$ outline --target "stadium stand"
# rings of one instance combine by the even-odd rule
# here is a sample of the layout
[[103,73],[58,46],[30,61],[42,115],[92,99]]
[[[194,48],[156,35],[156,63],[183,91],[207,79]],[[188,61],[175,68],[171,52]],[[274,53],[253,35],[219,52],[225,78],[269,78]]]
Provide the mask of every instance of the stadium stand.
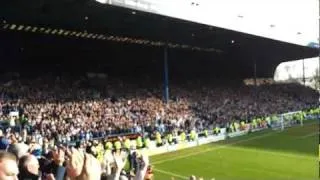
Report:
[[[1,125],[3,133],[2,143],[7,141],[11,143],[4,144],[4,149],[17,143],[27,144],[33,154],[39,158],[43,155],[47,156],[48,150],[60,145],[70,146],[73,142],[78,147],[82,147],[99,158],[98,148],[104,143],[103,149],[109,141],[115,143],[118,139],[111,139],[116,136],[134,139],[140,135],[145,139],[150,138],[154,140],[157,132],[164,138],[171,133],[176,134],[184,132],[188,135],[194,128],[198,133],[213,129],[217,126],[221,128],[226,127],[229,123],[244,121],[249,124],[254,117],[266,117],[267,115],[312,108],[317,105],[317,93],[313,90],[297,84],[261,84],[257,88],[253,86],[217,85],[211,87],[206,84],[202,85],[194,83],[190,86],[183,88],[176,86],[172,86],[172,94],[179,94],[181,97],[172,97],[168,104],[164,104],[162,100],[158,95],[156,88],[146,91],[145,87],[137,88],[125,82],[126,88],[121,87],[121,84],[109,84],[108,92],[113,91],[112,97],[105,91],[95,91],[94,88],[85,87],[89,80],[84,78],[80,81],[76,79],[61,77],[41,77],[34,79],[15,80],[1,88]],[[138,148],[145,146],[136,144]],[[125,148],[124,139],[123,144],[121,148]],[[130,93],[133,88],[135,93]],[[172,141],[168,139],[168,144]],[[16,155],[18,150],[15,150]]]
[[[295,84],[278,84],[264,80],[246,85],[241,79],[248,77],[269,77],[279,62],[297,58],[306,58],[318,55],[318,51],[314,49],[208,26],[138,11],[133,14],[131,10],[110,6],[103,6],[97,2],[66,0],[58,0],[53,2],[24,2],[12,1],[4,2],[0,7],[1,24],[0,29],[0,57],[1,61],[0,112],[0,166],[0,179],[39,179],[56,180],[69,179],[92,180],[105,179],[109,180],[130,179],[136,180],[153,179],[153,170],[147,153],[142,152],[154,143],[158,149],[183,142],[195,142],[200,135],[205,138],[218,137],[223,129],[227,129],[228,133],[267,128],[267,117],[276,114],[304,110],[304,117],[319,114],[318,93],[312,89]],[[170,89],[169,101],[165,104],[162,93],[163,57],[164,48],[169,55]],[[22,12],[33,12],[28,15],[16,15]],[[253,66],[257,66],[258,70],[253,74]],[[254,65],[252,58],[256,59]]]

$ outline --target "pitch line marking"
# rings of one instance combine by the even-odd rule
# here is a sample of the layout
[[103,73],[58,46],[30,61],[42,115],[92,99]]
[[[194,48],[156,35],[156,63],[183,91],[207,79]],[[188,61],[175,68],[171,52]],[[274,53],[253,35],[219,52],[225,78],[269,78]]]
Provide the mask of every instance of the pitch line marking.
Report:
[[298,137],[298,139],[304,139],[310,137],[315,136],[320,134],[320,132],[314,132],[316,133],[312,133],[302,136]]
[[288,176],[279,172],[272,171],[268,170],[255,169],[251,168],[244,168],[241,170],[251,172],[261,173],[265,173],[270,175],[281,176],[281,177],[291,179],[292,177],[293,176]]
[[160,173],[172,176],[183,179],[188,179],[188,177],[184,176],[182,176],[182,175],[167,171],[162,170],[155,168],[154,167],[154,171],[160,172]]
[[257,153],[272,155],[283,157],[292,158],[300,159],[311,160],[316,160],[316,156],[301,155],[289,153],[284,153],[277,151],[270,151],[261,149],[253,148],[248,148],[236,147],[232,146],[234,147],[230,147],[228,148],[237,151],[243,151]]

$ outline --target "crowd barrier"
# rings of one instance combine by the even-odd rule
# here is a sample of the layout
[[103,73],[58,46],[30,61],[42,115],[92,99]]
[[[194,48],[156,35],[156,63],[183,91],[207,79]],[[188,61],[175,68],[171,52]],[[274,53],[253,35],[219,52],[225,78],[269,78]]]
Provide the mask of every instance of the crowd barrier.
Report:
[[245,135],[249,133],[248,129],[243,131],[239,131],[231,133],[221,133],[217,135],[211,135],[207,137],[203,137],[199,138],[194,141],[190,141],[180,142],[177,144],[169,145],[171,144],[166,144],[160,147],[156,147],[155,144],[156,143],[152,141],[152,145],[148,148],[141,149],[140,151],[145,153],[151,156],[172,152],[180,150],[194,147],[202,145],[225,140],[228,138],[231,138]]
[[194,147],[202,145],[220,141],[224,140],[227,138],[226,134],[220,134],[218,135],[212,135],[207,137],[203,137],[199,138],[194,141],[190,141],[180,142],[176,144],[170,145],[171,144],[166,144],[160,147],[156,147],[155,144],[155,142],[153,142],[154,146],[150,146],[149,148],[146,148],[139,150],[151,156],[172,152],[180,150]]
[[[263,127],[265,128],[261,128],[251,129],[249,128],[243,131],[239,131],[227,134],[227,128],[220,128],[221,134],[220,132],[219,136],[216,135],[211,135],[213,134],[212,130],[208,130],[210,136],[205,138],[199,137],[196,143],[192,142],[183,142],[183,143],[179,141],[180,137],[175,137],[173,138],[178,140],[178,144],[174,145],[169,145],[167,144],[161,147],[157,147],[155,141],[150,141],[149,149],[145,150],[151,153],[147,153],[149,154],[156,155],[154,154],[159,154],[172,151],[178,149],[182,149],[196,146],[193,144],[200,145],[223,140],[227,138],[230,138],[244,135],[250,132],[255,132],[263,130],[269,127]],[[98,140],[107,139],[107,140],[112,142],[116,141],[119,137],[123,137],[128,138],[134,142],[136,138],[142,134],[136,133],[127,133],[125,134],[121,134],[111,135],[104,137],[93,138],[90,140]],[[320,119],[320,114],[306,114],[305,119],[305,120]],[[70,146],[76,146],[76,142],[75,141],[71,141],[71,142],[64,143],[62,144],[67,144]],[[198,134],[204,136],[203,132]],[[187,137],[189,136],[187,133]]]
[[208,137],[200,137],[193,141],[181,141],[179,136],[173,138],[176,139],[178,143],[176,144],[169,144],[167,143],[162,146],[158,147],[157,148],[156,143],[155,141],[151,141],[149,147],[150,148],[144,148],[139,151],[142,151],[150,156],[162,154],[164,153],[176,151],[189,148],[198,146],[211,143],[225,140],[229,138],[245,135],[249,133],[249,129],[244,130],[242,131],[238,131],[230,133],[227,133],[227,129],[225,128],[220,128],[220,133],[216,135],[211,132],[210,132]]
[[[201,137],[197,139],[194,141],[190,141],[180,142],[176,144],[170,145],[171,144],[166,144],[160,147],[156,147],[156,145],[155,141],[151,141],[151,146],[148,148],[146,148],[139,150],[151,156],[167,153],[189,148],[211,143],[225,140],[229,138],[232,138],[246,135],[250,132],[256,132],[268,129],[268,127],[264,127],[264,128],[251,129],[247,129],[242,131],[238,131],[230,133],[226,133],[226,128],[221,128],[221,133],[217,135],[210,135],[207,137]],[[320,116],[309,115],[306,119],[307,120],[312,120],[319,119],[320,117]]]
[[[210,143],[224,140],[228,138],[231,138],[248,134],[249,132],[253,132],[260,131],[267,128],[269,127],[263,127],[265,128],[251,129],[247,128],[246,130],[233,132],[228,134],[226,128],[220,128],[220,134],[216,135],[211,131],[213,130],[209,130],[209,137],[201,137],[200,135],[204,135],[204,133],[199,133],[199,137],[194,141],[187,141],[181,142],[179,136],[173,138],[177,140],[177,143],[173,145],[166,144],[160,147],[157,147],[155,141],[150,141],[149,149],[143,149],[150,155],[155,155],[178,150],[197,146]],[[90,139],[92,140],[101,140],[106,139],[111,142],[117,140],[119,136],[128,138],[134,141],[137,137],[142,134],[136,133],[125,133],[123,134],[108,135],[105,137],[100,137]],[[320,108],[314,108],[312,113],[305,114],[305,120],[316,119],[320,119]],[[66,142],[61,142],[63,143],[58,142],[56,143],[71,146],[76,146],[78,142],[82,141],[70,141]],[[0,125],[0,127],[3,131],[8,130],[9,124],[3,124],[4,120]],[[16,132],[21,132],[21,126],[17,126],[15,127],[10,127]]]

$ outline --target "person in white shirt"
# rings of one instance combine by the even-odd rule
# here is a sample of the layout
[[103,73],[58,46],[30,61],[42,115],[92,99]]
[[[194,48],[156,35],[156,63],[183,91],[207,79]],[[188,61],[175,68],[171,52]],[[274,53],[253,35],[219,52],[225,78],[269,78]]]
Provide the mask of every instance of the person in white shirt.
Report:
[[15,123],[16,117],[15,116],[11,116],[10,119],[9,123],[11,127],[13,127],[17,124]]

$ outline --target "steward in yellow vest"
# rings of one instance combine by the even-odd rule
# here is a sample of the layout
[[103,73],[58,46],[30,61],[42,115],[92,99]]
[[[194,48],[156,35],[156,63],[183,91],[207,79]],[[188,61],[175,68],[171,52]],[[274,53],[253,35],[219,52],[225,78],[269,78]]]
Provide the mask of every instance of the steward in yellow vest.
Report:
[[186,136],[185,132],[182,132],[180,135],[180,141],[183,142],[186,140]]
[[204,133],[205,137],[208,137],[208,130],[204,130]]
[[241,130],[245,130],[246,126],[245,128],[245,122],[243,121],[241,121],[241,125],[240,128]]
[[143,144],[141,136],[139,136],[136,140],[137,149],[139,149],[143,147]]
[[257,123],[256,119],[253,119],[251,124],[253,129],[256,129],[257,127]]
[[100,163],[102,163],[104,159],[104,149],[102,144],[100,142],[96,148],[97,154],[97,159],[98,159]]
[[120,141],[116,141],[114,144],[114,145],[116,152],[119,152],[121,150],[121,146],[122,146]]
[[105,150],[110,150],[111,152],[113,148],[113,144],[112,143],[108,141],[105,145]]
[[194,130],[192,130],[190,134],[190,140],[192,141],[196,140],[196,131]]
[[124,146],[126,150],[129,150],[131,145],[131,142],[129,138],[126,138],[124,142]]
[[144,140],[144,144],[145,148],[149,148],[150,146],[150,140],[147,136]]
[[156,145],[159,146],[157,147],[162,146],[162,141],[161,134],[158,132],[156,132]]

